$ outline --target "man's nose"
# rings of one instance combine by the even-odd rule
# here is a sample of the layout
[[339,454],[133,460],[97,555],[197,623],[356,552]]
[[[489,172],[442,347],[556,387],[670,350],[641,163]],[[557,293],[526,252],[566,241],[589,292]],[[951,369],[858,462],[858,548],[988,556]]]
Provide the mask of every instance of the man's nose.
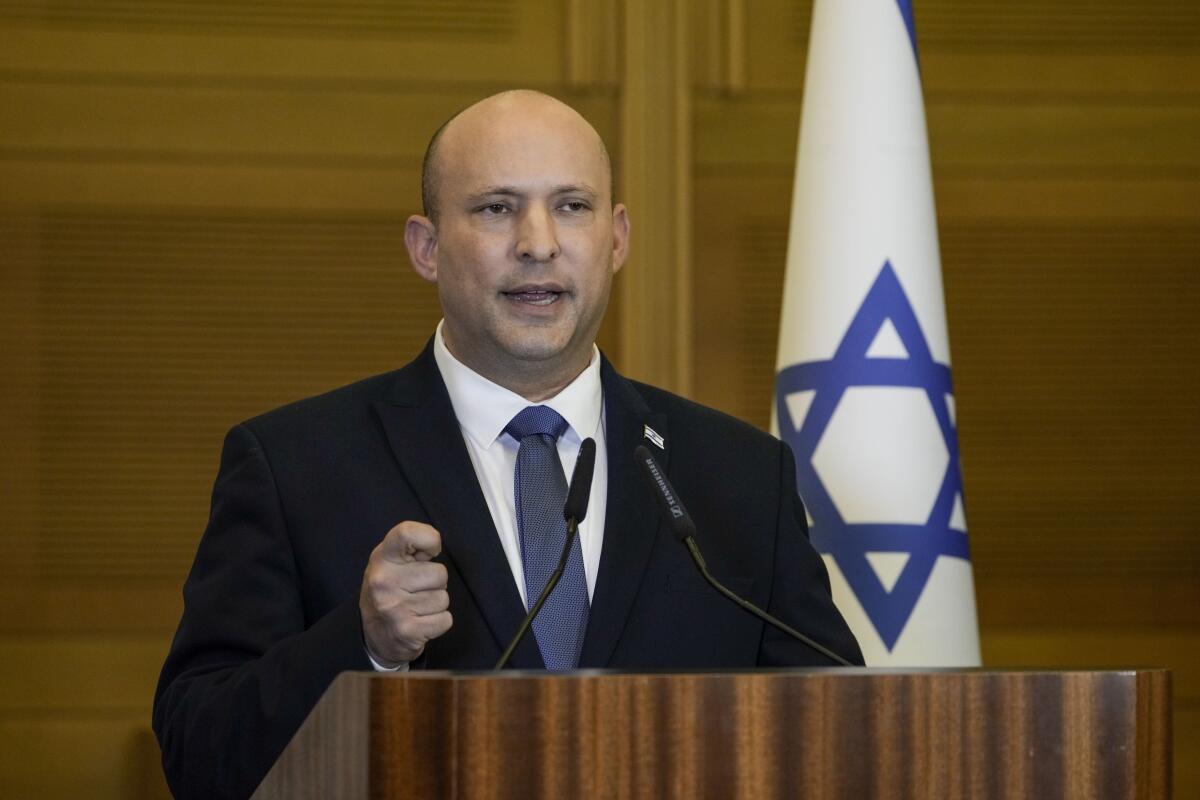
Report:
[[519,218],[516,254],[521,261],[544,262],[556,259],[560,252],[560,247],[557,240],[555,220],[548,209],[538,205],[534,205],[523,212]]

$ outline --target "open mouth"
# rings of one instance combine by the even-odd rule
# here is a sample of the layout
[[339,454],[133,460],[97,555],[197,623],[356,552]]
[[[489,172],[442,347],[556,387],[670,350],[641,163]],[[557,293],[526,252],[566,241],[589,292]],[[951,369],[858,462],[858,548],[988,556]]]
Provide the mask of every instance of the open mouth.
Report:
[[507,292],[502,293],[512,301],[535,305],[549,305],[555,303],[564,292],[546,289],[526,289],[522,288],[515,291]]

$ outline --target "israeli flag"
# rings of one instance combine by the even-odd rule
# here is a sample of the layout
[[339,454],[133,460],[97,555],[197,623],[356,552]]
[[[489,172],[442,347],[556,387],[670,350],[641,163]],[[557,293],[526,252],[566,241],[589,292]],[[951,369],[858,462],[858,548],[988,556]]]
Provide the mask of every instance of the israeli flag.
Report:
[[969,556],[935,212],[911,0],[815,0],[798,150],[778,357],[773,426],[796,453],[799,491],[809,511],[812,541],[828,564],[835,601],[861,643],[868,666],[972,666],[980,663],[973,576]]

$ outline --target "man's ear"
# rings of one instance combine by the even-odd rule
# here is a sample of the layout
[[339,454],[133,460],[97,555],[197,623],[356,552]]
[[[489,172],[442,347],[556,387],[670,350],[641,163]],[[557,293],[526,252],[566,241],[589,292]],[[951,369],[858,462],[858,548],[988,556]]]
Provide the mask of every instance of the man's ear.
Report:
[[628,256],[630,235],[630,222],[626,207],[619,203],[613,208],[613,244],[612,265],[614,274],[620,270]]
[[433,222],[425,216],[413,215],[406,222],[404,240],[411,262],[416,273],[425,280],[436,283],[437,279],[437,230]]

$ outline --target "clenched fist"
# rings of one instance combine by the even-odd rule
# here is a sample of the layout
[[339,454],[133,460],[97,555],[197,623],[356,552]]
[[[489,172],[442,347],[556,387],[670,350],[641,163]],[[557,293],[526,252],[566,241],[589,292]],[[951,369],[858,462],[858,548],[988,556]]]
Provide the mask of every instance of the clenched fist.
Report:
[[413,661],[422,653],[427,642],[445,633],[452,625],[447,588],[447,571],[444,565],[431,561],[441,550],[440,534],[436,529],[424,523],[405,521],[392,528],[371,554],[364,575],[360,596],[360,609],[366,646],[371,657],[382,666],[395,666]]

